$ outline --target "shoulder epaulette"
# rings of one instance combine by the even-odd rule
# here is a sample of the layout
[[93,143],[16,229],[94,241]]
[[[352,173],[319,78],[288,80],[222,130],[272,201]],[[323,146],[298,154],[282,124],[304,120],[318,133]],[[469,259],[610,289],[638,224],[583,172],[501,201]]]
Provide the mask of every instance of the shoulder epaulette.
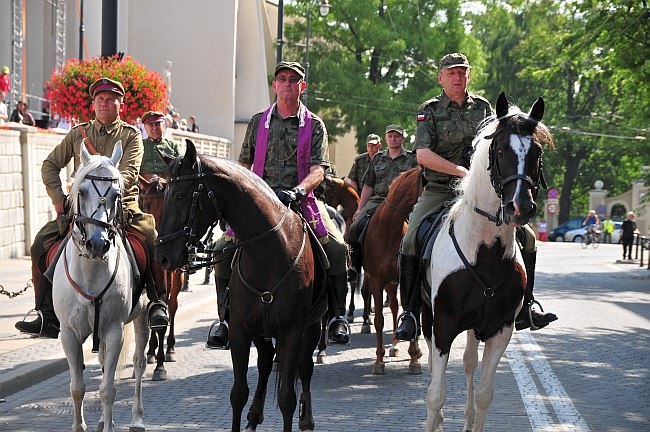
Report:
[[121,123],[123,127],[128,127],[135,130],[136,131],[140,132],[139,128],[129,123],[122,120]]
[[79,127],[84,127],[90,124],[89,122],[82,122],[84,123],[75,124],[77,125],[73,126],[71,130],[73,130]]
[[434,97],[428,100],[427,100],[420,105],[419,110],[420,111],[426,107],[426,106],[438,103],[440,102],[440,99],[438,97]]
[[479,100],[489,105],[490,105],[490,102],[485,98],[479,95],[471,93],[472,98]]

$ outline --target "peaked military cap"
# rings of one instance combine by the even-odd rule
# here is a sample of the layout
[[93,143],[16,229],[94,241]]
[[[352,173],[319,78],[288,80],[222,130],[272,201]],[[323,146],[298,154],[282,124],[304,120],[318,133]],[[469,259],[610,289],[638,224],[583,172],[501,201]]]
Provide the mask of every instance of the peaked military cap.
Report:
[[456,67],[460,67],[471,68],[468,60],[466,56],[460,53],[452,53],[446,55],[442,57],[439,63],[439,70]]
[[94,98],[96,94],[100,92],[107,91],[113,92],[119,94],[120,96],[124,96],[125,92],[123,85],[120,82],[104,77],[97,80],[89,86],[89,94]]
[[148,111],[142,116],[142,120],[143,124],[146,124],[160,122],[164,122],[165,120],[165,116],[162,112],[154,111]]
[[296,62],[290,62],[280,61],[276,66],[274,76],[277,76],[280,71],[286,69],[291,70],[295,72],[304,80],[305,74],[305,69],[300,63]]
[[380,142],[380,138],[378,135],[374,134],[370,134],[367,136],[366,143],[369,143],[376,144]]
[[393,131],[397,132],[404,136],[404,130],[402,126],[400,125],[394,124],[392,124],[386,127],[386,133]]

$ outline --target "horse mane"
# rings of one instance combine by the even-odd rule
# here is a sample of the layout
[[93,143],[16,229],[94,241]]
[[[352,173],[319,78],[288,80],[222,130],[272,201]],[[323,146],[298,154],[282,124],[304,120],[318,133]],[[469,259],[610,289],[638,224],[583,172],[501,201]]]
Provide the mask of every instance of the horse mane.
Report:
[[202,155],[201,157],[204,163],[205,161],[216,173],[223,173],[224,176],[231,178],[231,181],[235,182],[238,175],[244,178],[251,183],[252,188],[256,189],[266,195],[269,200],[277,200],[276,194],[266,182],[252,171],[238,163],[224,158],[213,156]]
[[90,160],[85,164],[80,166],[75,175],[73,183],[70,190],[69,196],[71,196],[73,201],[73,208],[77,208],[77,199],[80,186],[82,182],[89,173],[101,168],[105,168],[111,171],[113,176],[114,176],[118,179],[120,191],[124,192],[124,180],[120,172],[112,163],[108,157],[99,155],[91,155]]
[[[535,122],[515,105],[509,105],[507,116],[498,119],[495,115],[486,118],[479,126],[479,130],[472,143],[474,150],[471,160],[469,173],[454,185],[457,195],[462,198],[457,200],[450,210],[449,216],[454,220],[463,200],[471,202],[477,202],[480,196],[484,195],[486,190],[493,190],[488,172],[489,166],[490,148],[493,139],[496,139],[503,134],[510,134],[514,131],[531,131],[532,141],[540,145],[545,144],[552,149],[554,145],[553,137],[549,129],[541,122]],[[499,128],[505,121],[507,125]]]

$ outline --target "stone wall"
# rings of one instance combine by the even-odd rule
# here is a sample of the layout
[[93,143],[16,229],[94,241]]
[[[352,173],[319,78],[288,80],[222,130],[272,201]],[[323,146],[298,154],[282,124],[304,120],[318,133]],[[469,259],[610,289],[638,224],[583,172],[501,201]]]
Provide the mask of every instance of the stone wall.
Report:
[[[54,208],[41,180],[41,170],[42,162],[56,145],[60,143],[65,134],[20,125],[12,124],[12,126],[0,128],[0,260],[29,255],[29,249],[36,234],[46,222],[53,220],[56,216]],[[223,138],[172,130],[172,138],[179,143],[184,152],[186,138],[191,139],[199,153],[212,155],[232,159],[232,142]],[[71,185],[73,168],[72,163],[60,173],[63,185]]]

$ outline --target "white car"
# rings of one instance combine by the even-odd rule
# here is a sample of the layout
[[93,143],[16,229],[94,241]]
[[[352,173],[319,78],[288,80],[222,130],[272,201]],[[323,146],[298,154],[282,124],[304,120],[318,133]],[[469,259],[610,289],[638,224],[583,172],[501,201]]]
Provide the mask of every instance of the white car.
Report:
[[[569,231],[564,234],[564,241],[571,242],[575,242],[580,243],[585,236],[586,231],[586,227],[583,227]],[[623,221],[614,221],[614,230],[611,236],[611,243],[619,243],[621,233],[620,229]],[[602,228],[599,229],[601,236],[601,242],[604,238],[603,235]]]

